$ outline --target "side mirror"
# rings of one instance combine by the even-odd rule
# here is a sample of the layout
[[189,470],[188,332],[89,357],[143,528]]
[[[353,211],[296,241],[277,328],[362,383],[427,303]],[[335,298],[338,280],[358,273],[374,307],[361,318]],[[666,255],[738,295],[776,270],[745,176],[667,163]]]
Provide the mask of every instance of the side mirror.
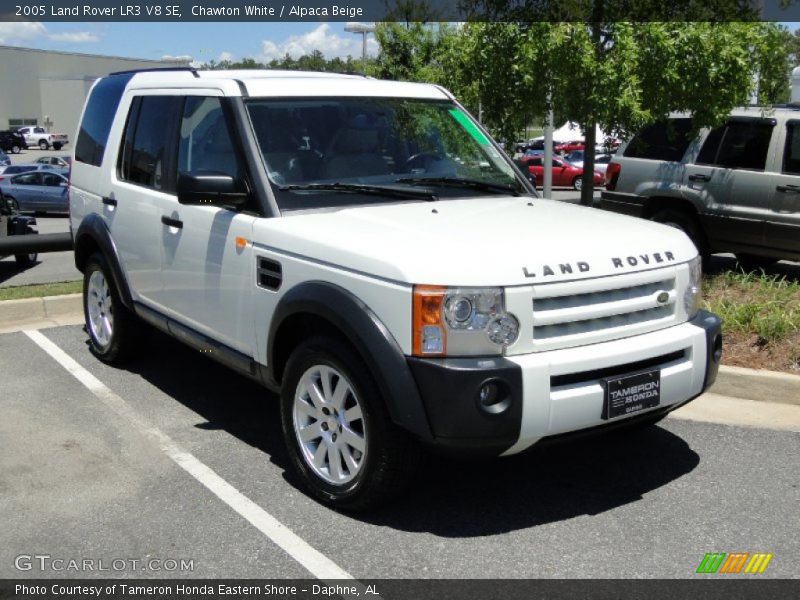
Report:
[[244,205],[248,197],[248,193],[242,191],[233,176],[225,173],[210,171],[192,171],[178,174],[177,193],[179,203],[189,205],[233,206],[238,207]]

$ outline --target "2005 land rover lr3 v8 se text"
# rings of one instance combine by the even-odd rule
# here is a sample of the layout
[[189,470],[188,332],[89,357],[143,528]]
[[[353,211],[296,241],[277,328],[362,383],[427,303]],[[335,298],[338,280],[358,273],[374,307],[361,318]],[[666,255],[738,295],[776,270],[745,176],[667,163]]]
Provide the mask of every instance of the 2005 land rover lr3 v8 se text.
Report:
[[447,91],[437,86],[376,80],[359,76],[275,71],[199,71],[174,69],[113,74],[95,82],[84,109],[72,166],[70,208],[76,264],[84,274],[84,306],[91,351],[108,364],[122,362],[140,345],[138,320],[145,321],[280,393],[282,427],[294,468],[314,497],[340,508],[356,509],[376,505],[410,482],[424,446],[500,456],[517,453],[546,438],[588,429],[652,423],[700,394],[715,380],[721,352],[720,320],[700,308],[700,265],[697,250],[685,234],[669,226],[541,199],[484,130]]

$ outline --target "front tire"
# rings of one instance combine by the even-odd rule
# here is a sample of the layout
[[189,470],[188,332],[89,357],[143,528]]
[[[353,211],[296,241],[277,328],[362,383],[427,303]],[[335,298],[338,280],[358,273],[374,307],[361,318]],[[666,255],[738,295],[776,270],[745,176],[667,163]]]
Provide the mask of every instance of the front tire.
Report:
[[416,441],[391,423],[378,387],[363,361],[349,346],[333,337],[314,337],[301,344],[290,356],[283,379],[281,395],[281,413],[283,432],[293,466],[312,495],[323,502],[337,508],[356,510],[372,507],[394,496],[404,487],[419,464],[420,450]]
[[38,145],[40,149],[41,150],[45,151],[49,149],[49,143],[45,140],[40,140],[38,144]]
[[21,146],[14,144],[11,148],[11,152],[14,154],[19,154],[21,151]]
[[708,262],[710,258],[709,248],[705,236],[697,219],[691,215],[682,211],[670,209],[664,209],[653,214],[649,219],[682,230],[692,241],[698,250],[702,260],[704,270],[708,269]]
[[138,337],[134,314],[123,305],[111,275],[111,271],[103,255],[98,253],[91,256],[86,265],[84,273],[83,302],[86,330],[89,335],[89,346],[93,354],[106,364],[120,364],[131,357],[137,347]]
[[757,272],[766,270],[777,262],[776,259],[772,258],[748,254],[736,254],[737,263],[744,272]]

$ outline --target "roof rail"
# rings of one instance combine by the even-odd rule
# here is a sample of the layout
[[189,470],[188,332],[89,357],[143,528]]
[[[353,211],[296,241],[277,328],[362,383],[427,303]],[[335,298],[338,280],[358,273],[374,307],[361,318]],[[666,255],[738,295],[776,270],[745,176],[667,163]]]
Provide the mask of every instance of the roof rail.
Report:
[[187,71],[192,73],[196,79],[200,77],[196,68],[188,66],[176,66],[174,67],[160,67],[136,69],[114,72],[110,73],[110,75],[118,75],[133,74],[149,72],[159,72],[163,71],[167,72],[172,71]]

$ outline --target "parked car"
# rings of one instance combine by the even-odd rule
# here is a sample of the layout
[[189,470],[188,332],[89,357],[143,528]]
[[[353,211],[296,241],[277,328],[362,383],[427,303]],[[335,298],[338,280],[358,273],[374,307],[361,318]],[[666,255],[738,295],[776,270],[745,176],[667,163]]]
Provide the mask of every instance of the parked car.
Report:
[[[38,232],[34,227],[37,221],[34,217],[20,215],[15,203],[0,197],[0,239],[7,236],[30,234],[37,234]],[[34,264],[38,258],[38,253],[15,254],[14,256],[17,263],[20,267],[28,267]],[[6,257],[0,254],[0,259]]]
[[0,131],[0,148],[5,152],[10,152],[18,155],[26,145],[25,138],[21,135],[15,132],[8,130]]
[[[596,154],[595,159],[594,170],[604,175],[607,169],[609,163],[613,155],[609,154]],[[583,168],[583,166],[585,155],[585,150],[577,150],[579,151],[574,151],[564,157],[570,163],[577,167]]]
[[572,140],[574,141],[561,142],[556,145],[557,152],[564,154],[568,154],[575,151],[581,151],[585,149],[585,142],[582,140]]
[[31,171],[17,175],[0,179],[0,194],[5,199],[17,210],[24,212],[47,212],[68,213],[68,179],[59,173],[48,171]]
[[49,171],[56,172],[65,176],[68,171],[50,164],[32,163],[26,163],[28,164],[4,165],[0,166],[0,179],[10,176],[31,171]]
[[704,256],[719,252],[734,252],[743,267],[748,270],[767,266],[781,259],[800,261],[800,113],[796,106],[773,107],[767,112],[761,107],[734,109],[726,123],[714,129],[702,129],[698,135],[692,135],[692,120],[686,115],[675,114],[665,121],[643,128],[612,160],[606,173],[606,190],[602,193],[601,208],[669,224],[683,230],[693,241]]
[[0,150],[0,166],[7,166],[11,165],[11,160],[9,156],[2,150]]
[[39,164],[50,165],[59,168],[68,170],[71,166],[71,156],[67,155],[61,156],[44,156],[39,158],[35,161],[35,164]]
[[[582,182],[583,168],[575,166],[562,158],[557,157],[552,159],[552,182],[553,186],[563,186],[572,187],[577,190],[582,189]],[[533,157],[527,161],[528,171],[536,177],[537,181],[543,181],[544,174],[543,157]],[[593,180],[595,185],[601,185],[603,182],[603,175],[595,171]]]

